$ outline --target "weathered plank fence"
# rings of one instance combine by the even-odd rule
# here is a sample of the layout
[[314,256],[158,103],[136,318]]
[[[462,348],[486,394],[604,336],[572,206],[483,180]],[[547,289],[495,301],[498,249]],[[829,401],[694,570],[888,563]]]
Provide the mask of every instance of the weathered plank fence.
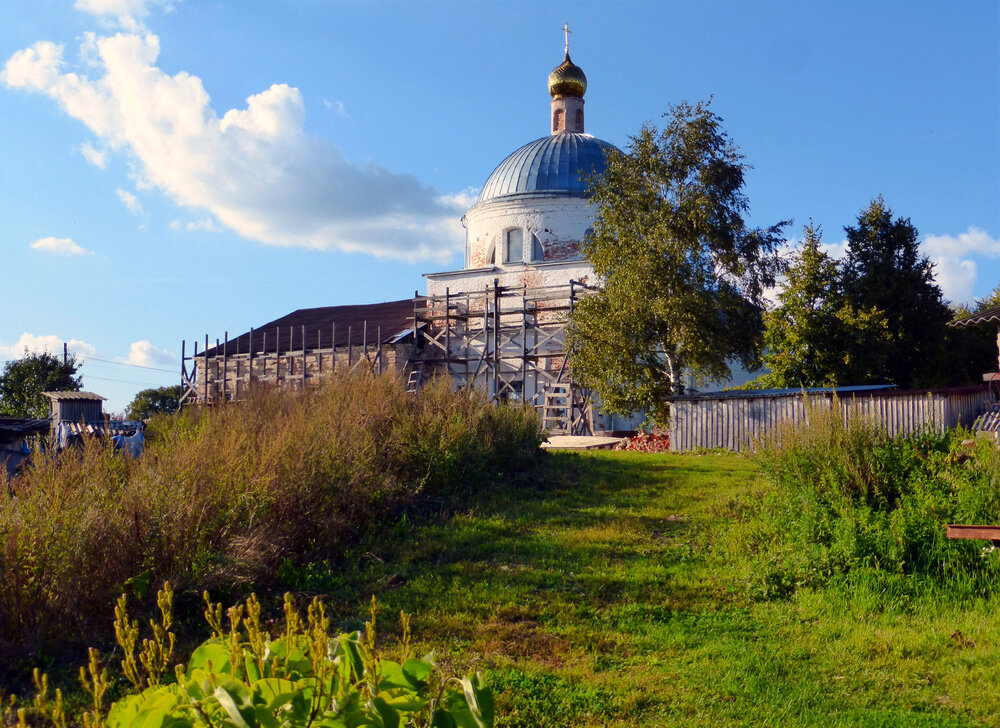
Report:
[[807,422],[810,408],[815,410],[839,408],[846,422],[859,418],[871,418],[882,424],[890,435],[909,433],[930,426],[939,431],[962,424],[971,425],[975,419],[994,399],[987,386],[901,391],[886,387],[870,386],[837,389],[783,390],[756,390],[721,392],[674,398],[670,403],[670,446],[672,451],[704,449],[752,450],[756,444],[787,424]]

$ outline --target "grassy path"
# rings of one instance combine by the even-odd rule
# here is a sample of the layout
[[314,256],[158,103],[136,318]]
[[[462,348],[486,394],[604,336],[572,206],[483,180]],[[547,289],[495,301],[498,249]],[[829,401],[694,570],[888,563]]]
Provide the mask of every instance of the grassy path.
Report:
[[349,613],[363,613],[364,596],[376,592],[387,616],[404,609],[414,614],[415,638],[455,670],[484,669],[496,690],[503,726],[899,726],[908,728],[1000,725],[1000,665],[995,648],[1000,639],[996,605],[901,605],[895,609],[866,612],[863,598],[833,590],[800,590],[792,599],[771,601],[755,596],[753,563],[740,555],[741,534],[750,526],[739,518],[739,499],[762,487],[753,462],[733,456],[656,456],[626,453],[564,454],[550,454],[548,487],[500,492],[473,511],[434,525],[401,524],[353,557],[358,570],[343,578],[301,573],[300,584],[330,593],[334,604],[350,604]]

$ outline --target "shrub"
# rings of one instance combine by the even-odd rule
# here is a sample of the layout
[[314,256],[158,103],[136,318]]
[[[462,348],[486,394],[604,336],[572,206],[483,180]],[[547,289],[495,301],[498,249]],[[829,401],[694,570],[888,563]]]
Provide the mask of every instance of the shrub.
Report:
[[813,408],[807,425],[787,428],[763,444],[757,457],[776,488],[773,495],[758,502],[759,513],[767,526],[754,539],[769,546],[761,549],[760,592],[765,598],[789,596],[798,587],[841,577],[868,579],[880,573],[895,593],[901,584],[912,589],[947,586],[956,596],[992,593],[1000,567],[979,542],[947,540],[944,525],[955,522],[996,523],[1000,515],[1000,457],[993,446],[980,442],[970,454],[961,444],[968,432],[937,433],[930,429],[894,438],[870,418],[852,417],[849,425],[837,414]]
[[493,407],[475,394],[451,391],[446,380],[430,384],[418,398],[408,394],[398,377],[342,376],[302,392],[257,390],[245,402],[158,419],[150,426],[147,451],[137,461],[115,454],[106,442],[91,438],[81,448],[41,458],[20,479],[0,481],[0,569],[5,581],[0,593],[0,647],[35,648],[83,644],[79,636],[101,627],[94,617],[106,611],[125,587],[142,597],[149,584],[168,579],[188,589],[224,588],[268,581],[282,565],[338,556],[350,542],[379,528],[379,523],[406,509],[442,506],[493,485],[499,475],[531,466],[543,434],[534,411],[522,406]]

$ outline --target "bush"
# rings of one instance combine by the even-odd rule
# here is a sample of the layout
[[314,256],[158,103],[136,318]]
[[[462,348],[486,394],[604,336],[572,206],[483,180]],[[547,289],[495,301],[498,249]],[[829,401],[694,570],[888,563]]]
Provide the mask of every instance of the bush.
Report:
[[807,426],[787,428],[760,447],[759,461],[776,488],[774,494],[759,501],[757,507],[765,525],[754,537],[762,558],[759,592],[767,598],[788,596],[799,587],[842,577],[867,580],[880,573],[897,591],[901,583],[911,589],[945,587],[958,596],[993,593],[1000,568],[982,542],[947,540],[946,523],[997,523],[1000,518],[1000,457],[992,445],[979,442],[971,452],[961,445],[969,433],[958,430],[941,434],[930,430],[892,438],[874,421],[853,417],[849,426],[835,413],[813,409]]
[[147,451],[137,461],[114,453],[107,442],[89,438],[81,448],[41,458],[19,479],[0,481],[0,648],[34,648],[84,644],[80,636],[100,627],[93,615],[104,614],[124,587],[142,596],[150,583],[169,580],[187,589],[245,586],[270,580],[280,566],[338,556],[350,542],[379,528],[379,523],[406,509],[437,508],[491,486],[499,476],[532,465],[543,434],[534,411],[521,406],[493,407],[477,396],[451,391],[447,381],[432,383],[417,398],[407,394],[403,383],[395,377],[344,376],[299,393],[258,389],[246,402],[157,419],[149,426]]

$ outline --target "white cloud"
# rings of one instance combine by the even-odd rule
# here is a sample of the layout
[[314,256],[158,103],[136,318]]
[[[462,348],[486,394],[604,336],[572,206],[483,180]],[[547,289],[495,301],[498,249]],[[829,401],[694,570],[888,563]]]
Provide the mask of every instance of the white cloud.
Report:
[[142,19],[148,16],[152,5],[165,5],[167,10],[172,9],[172,3],[168,0],[76,0],[74,7],[78,10],[92,14],[106,21],[111,20],[126,31],[138,31],[143,28]]
[[346,110],[345,104],[341,101],[331,101],[324,98],[323,102],[326,108],[334,111],[338,115],[345,118],[350,118],[349,114]]
[[138,214],[142,212],[142,207],[141,203],[136,196],[124,189],[117,189],[116,194],[128,210],[134,213]]
[[129,356],[125,359],[117,358],[118,361],[139,366],[156,367],[175,364],[177,360],[173,353],[155,346],[149,340],[142,340],[131,343]]
[[978,267],[976,261],[945,256],[939,256],[930,259],[934,266],[935,281],[941,289],[944,297],[947,301],[958,303],[971,303],[973,299],[973,290],[977,279]]
[[838,243],[821,243],[820,247],[829,257],[838,260],[840,260],[846,257],[848,243],[846,239]]
[[211,219],[207,218],[203,218],[192,222],[185,223],[177,219],[173,220],[170,224],[170,228],[175,231],[202,232],[221,232],[223,229]]
[[31,249],[64,256],[86,255],[91,253],[82,247],[70,238],[58,238],[49,236],[36,240],[28,245]]
[[25,332],[14,344],[6,345],[0,341],[0,358],[15,359],[22,357],[26,349],[30,353],[41,353],[46,351],[55,355],[62,355],[64,341],[68,346],[69,353],[83,357],[96,355],[97,351],[93,346],[82,341],[74,339],[67,340],[55,335],[35,335]]
[[927,236],[921,242],[922,251],[935,264],[935,274],[937,282],[942,289],[945,299],[955,303],[972,303],[978,272],[978,265],[975,258],[986,259],[1000,259],[1000,240],[992,237],[983,230],[970,226],[967,231],[956,236]]
[[992,238],[988,233],[971,225],[966,232],[957,236],[927,236],[920,242],[926,255],[933,257],[939,256],[958,257],[976,255],[991,258],[1000,258],[1000,240]]
[[80,151],[86,160],[93,165],[102,169],[106,168],[107,162],[107,151],[96,149],[90,142],[86,142],[81,146]]
[[[383,258],[444,261],[461,248],[464,237],[459,219],[466,208],[455,198],[444,197],[411,175],[395,173],[374,163],[355,164],[327,140],[310,136],[304,132],[305,106],[299,89],[281,83],[248,98],[246,108],[229,110],[220,116],[214,111],[200,79],[183,71],[170,77],[154,65],[159,54],[159,37],[146,33],[123,33],[96,39],[96,54],[105,75],[95,79],[64,70],[63,47],[44,41],[12,54],[0,76],[6,86],[47,94],[58,102],[65,112],[84,123],[108,150],[126,153],[137,162],[139,188],[157,187],[179,204],[202,211],[245,238],[269,244],[367,253]],[[136,18],[147,4],[125,0],[79,0],[92,11],[129,13]]]

